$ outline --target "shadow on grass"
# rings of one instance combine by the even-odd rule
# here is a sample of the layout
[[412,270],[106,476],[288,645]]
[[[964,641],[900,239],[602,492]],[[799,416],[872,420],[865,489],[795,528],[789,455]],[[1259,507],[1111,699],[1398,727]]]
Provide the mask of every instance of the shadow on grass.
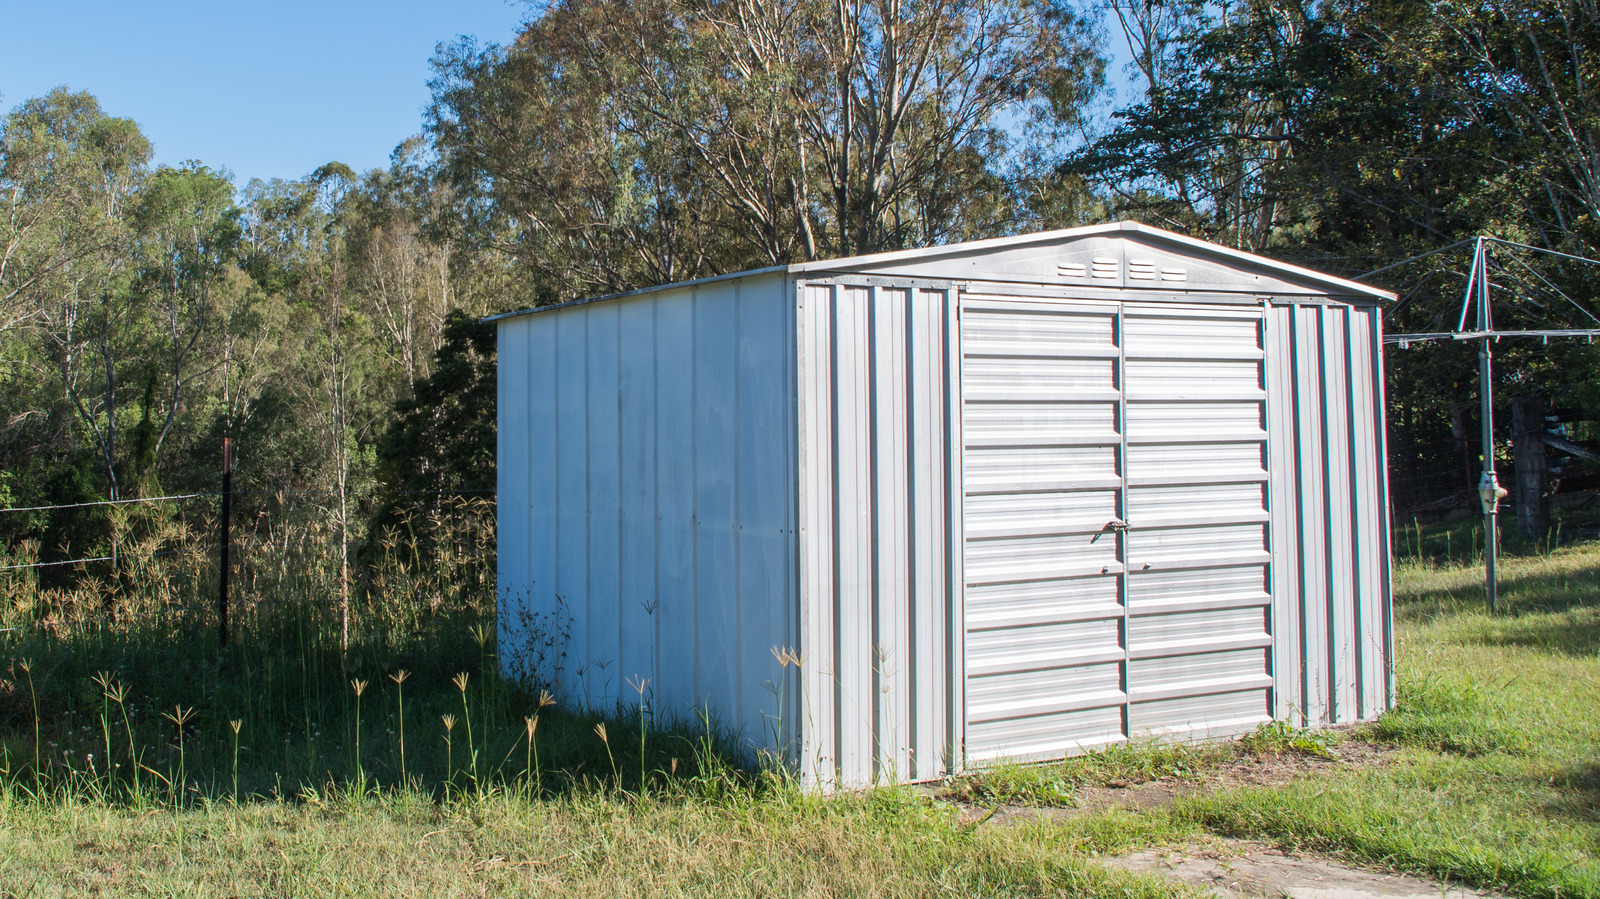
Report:
[[[1499,613],[1513,617],[1533,613],[1557,613],[1575,610],[1600,608],[1600,565],[1578,567],[1552,566],[1550,571],[1524,572],[1508,576],[1502,574],[1498,582]],[[1420,590],[1404,595],[1397,594],[1395,604],[1396,618],[1426,625],[1441,618],[1483,610],[1486,603],[1482,581],[1461,588],[1440,587]]]
[[1600,762],[1589,761],[1573,766],[1554,777],[1550,782],[1559,792],[1558,797],[1546,806],[1546,811],[1549,815],[1573,818],[1590,823],[1600,823]]
[[1496,622],[1491,629],[1477,637],[1477,642],[1492,646],[1509,646],[1533,648],[1556,654],[1582,658],[1593,657],[1600,653],[1600,616],[1594,608],[1575,608],[1558,615],[1524,615]]
[[25,785],[131,799],[140,789],[179,803],[195,797],[272,796],[405,785],[439,794],[506,789],[550,796],[595,787],[626,790],[709,777],[727,787],[750,780],[735,759],[737,744],[712,718],[667,721],[648,715],[649,693],[598,715],[541,703],[539,687],[500,676],[491,623],[469,614],[442,617],[398,641],[373,641],[343,649],[327,622],[281,617],[252,632],[241,628],[232,646],[221,649],[204,621],[176,622],[171,628],[103,629],[60,635],[38,631],[0,641],[0,777]]

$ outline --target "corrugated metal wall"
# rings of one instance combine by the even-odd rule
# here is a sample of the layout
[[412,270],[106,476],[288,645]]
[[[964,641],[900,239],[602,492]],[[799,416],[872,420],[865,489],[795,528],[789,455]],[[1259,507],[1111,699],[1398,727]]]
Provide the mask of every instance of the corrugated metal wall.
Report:
[[948,771],[957,734],[949,685],[960,651],[950,628],[956,559],[950,558],[951,523],[960,519],[949,488],[952,431],[950,342],[955,312],[949,289],[896,285],[807,284],[800,287],[800,375],[801,645],[803,656],[805,749],[799,765],[803,779],[826,788],[934,778]]
[[1074,301],[970,294],[961,300],[965,520],[967,759],[1047,759],[1145,735],[1204,736],[1244,731],[1269,717],[1268,611],[1264,402],[1260,308]]
[[1373,306],[1285,304],[1271,306],[1267,327],[1272,461],[1272,519],[1276,678],[1275,716],[1314,726],[1368,719],[1388,707],[1392,698],[1392,650],[1388,520],[1383,429],[1380,310]]
[[[545,677],[554,677],[565,702],[603,709],[639,701],[628,681],[649,680],[644,697],[659,715],[683,720],[705,705],[749,746],[785,743],[795,732],[797,679],[774,658],[772,648],[796,644],[794,309],[788,280],[779,274],[681,288],[507,319],[499,323],[499,569],[502,659],[510,667],[529,654],[527,626],[571,635],[546,649]],[[775,736],[780,708],[788,717],[781,742]]]

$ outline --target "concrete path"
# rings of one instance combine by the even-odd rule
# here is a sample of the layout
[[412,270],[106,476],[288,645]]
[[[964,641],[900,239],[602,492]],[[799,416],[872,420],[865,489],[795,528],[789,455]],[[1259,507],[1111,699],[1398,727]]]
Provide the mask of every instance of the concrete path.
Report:
[[1133,871],[1171,878],[1209,891],[1225,899],[1498,899],[1495,894],[1441,883],[1426,878],[1348,867],[1330,859],[1290,855],[1277,850],[1243,842],[1231,844],[1148,850],[1124,856],[1101,858],[1102,862]]

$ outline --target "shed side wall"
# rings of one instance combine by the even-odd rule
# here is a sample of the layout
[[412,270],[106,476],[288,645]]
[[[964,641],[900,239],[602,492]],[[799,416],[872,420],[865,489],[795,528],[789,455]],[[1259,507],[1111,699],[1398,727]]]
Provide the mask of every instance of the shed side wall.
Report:
[[664,724],[708,708],[747,751],[779,744],[780,711],[795,706],[772,648],[796,644],[794,305],[781,274],[641,295],[500,321],[499,405],[499,569],[501,657],[509,672],[549,682],[569,704],[607,710],[644,701]]
[[800,286],[800,375],[802,552],[801,603],[804,750],[799,770],[806,782],[827,789],[939,777],[955,762],[950,716],[952,559],[949,553],[951,478],[950,340],[955,314],[953,291],[921,287],[812,284]]
[[1274,715],[1310,727],[1374,718],[1389,706],[1391,600],[1389,591],[1387,507],[1384,474],[1380,311],[1372,306],[1274,304],[1268,311],[1267,350],[1273,551]]

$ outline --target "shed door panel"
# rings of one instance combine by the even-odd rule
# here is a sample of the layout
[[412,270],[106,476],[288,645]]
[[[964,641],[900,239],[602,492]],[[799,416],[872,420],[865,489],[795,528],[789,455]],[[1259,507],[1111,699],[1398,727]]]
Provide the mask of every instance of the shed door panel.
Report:
[[1270,622],[1267,568],[1269,560],[1262,320],[1261,309],[1232,310],[1131,303],[1124,306],[1127,465],[1128,669],[1130,735],[1198,736],[1232,734],[1268,719]]
[[1123,559],[1119,538],[1105,524],[1120,515],[1122,499],[1118,321],[1117,305],[963,298],[961,316],[965,570],[967,759],[1047,757],[1118,741],[1125,733]]
[[1259,310],[1204,310],[1190,307],[965,297],[961,313],[965,559],[967,759],[1044,758],[1083,751],[1143,734],[1199,735],[1237,730],[1266,718],[1268,619],[1261,320]]

